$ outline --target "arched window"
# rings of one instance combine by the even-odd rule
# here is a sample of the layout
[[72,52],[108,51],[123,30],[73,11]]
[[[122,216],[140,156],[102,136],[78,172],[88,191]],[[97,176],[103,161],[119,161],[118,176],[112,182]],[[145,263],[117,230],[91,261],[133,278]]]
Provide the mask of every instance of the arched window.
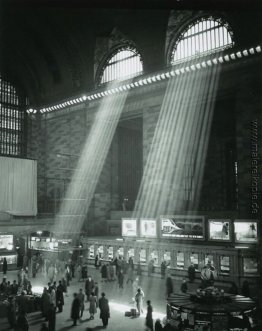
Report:
[[103,84],[114,80],[127,79],[135,76],[142,73],[143,69],[141,57],[135,49],[128,47],[118,49],[116,53],[115,53],[107,60],[103,70],[101,79],[100,84]]
[[22,95],[18,93],[15,87],[8,82],[4,80],[0,77],[0,155],[19,156],[25,156],[25,145],[24,141],[25,133],[25,113],[26,99]]
[[232,47],[234,44],[231,31],[229,26],[220,19],[208,18],[202,18],[188,27],[182,35],[178,39],[175,45],[174,45],[171,57],[171,64],[175,64],[184,60],[188,60],[192,59],[196,57],[202,56],[220,51],[224,49]]

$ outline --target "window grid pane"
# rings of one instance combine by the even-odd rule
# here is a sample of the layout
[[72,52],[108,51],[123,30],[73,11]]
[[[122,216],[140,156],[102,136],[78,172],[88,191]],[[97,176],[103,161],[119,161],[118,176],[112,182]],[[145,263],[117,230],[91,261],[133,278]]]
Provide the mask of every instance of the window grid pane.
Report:
[[19,100],[25,101],[25,97],[19,96],[15,88],[9,83],[0,78],[0,142],[0,155],[22,156],[22,152],[23,148],[21,148],[22,144],[24,140],[24,121],[23,104],[19,105]]
[[122,79],[126,77],[133,76],[141,72],[143,68],[142,67],[142,63],[139,55],[134,52],[135,51],[127,50],[121,50],[111,58],[106,67],[104,70],[103,75],[101,80],[101,84],[106,83],[113,80]]
[[206,19],[201,20],[203,21],[198,22],[192,26],[182,35],[177,44],[174,48],[172,53],[171,60],[171,64],[174,64],[179,61],[188,59],[196,56],[201,54],[204,55],[218,51],[223,49],[228,48],[233,46],[233,41],[229,32],[225,26],[220,22],[214,20]]

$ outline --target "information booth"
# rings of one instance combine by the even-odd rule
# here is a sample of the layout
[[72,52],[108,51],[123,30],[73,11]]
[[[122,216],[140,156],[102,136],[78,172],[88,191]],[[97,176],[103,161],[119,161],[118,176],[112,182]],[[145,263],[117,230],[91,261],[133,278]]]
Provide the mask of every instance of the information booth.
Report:
[[176,293],[170,296],[167,300],[167,319],[170,324],[176,328],[181,324],[187,327],[187,330],[204,331],[217,331],[238,329],[240,331],[244,330],[248,325],[253,326],[255,325],[254,318],[256,310],[256,304],[252,299],[238,295],[231,295],[213,288],[210,292],[208,290],[202,291],[199,290],[195,293]]

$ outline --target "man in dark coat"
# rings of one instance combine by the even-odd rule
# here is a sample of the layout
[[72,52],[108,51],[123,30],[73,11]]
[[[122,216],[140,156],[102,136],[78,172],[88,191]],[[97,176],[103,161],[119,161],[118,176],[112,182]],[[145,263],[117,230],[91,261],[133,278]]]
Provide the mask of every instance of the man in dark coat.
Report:
[[191,263],[191,264],[188,268],[188,277],[190,282],[193,282],[195,279],[195,268],[193,263]]
[[42,297],[41,295],[42,310],[42,314],[43,316],[46,320],[47,322],[48,318],[48,314],[50,306],[50,295],[46,287],[44,287]]
[[56,319],[56,308],[53,303],[51,303],[49,308],[48,315],[48,327],[49,331],[55,331]]
[[58,309],[58,312],[62,312],[63,311],[64,299],[63,290],[63,286],[61,281],[59,281],[59,285],[57,286],[56,293],[56,305]]
[[173,282],[171,276],[169,275],[166,279],[166,291],[167,299],[173,292]]
[[79,301],[77,293],[75,293],[73,294],[74,298],[72,303],[71,312],[71,317],[73,320],[73,326],[76,326],[77,324],[77,319],[79,319],[80,303],[80,301]]
[[100,317],[102,320],[104,328],[105,326],[106,328],[108,324],[108,320],[110,317],[110,313],[108,299],[105,298],[105,293],[102,293],[98,303],[100,311]]
[[5,257],[4,256],[3,263],[3,274],[5,275],[7,271],[7,261]]
[[147,307],[146,322],[146,326],[152,331],[153,331],[153,319],[152,315],[153,309],[151,305],[151,301],[149,299],[147,302]]
[[92,291],[94,287],[94,283],[93,279],[89,276],[86,281],[85,284],[85,292],[87,297],[86,301],[89,301],[90,296]]
[[107,267],[104,263],[101,268],[101,272],[102,280],[105,280],[106,282],[107,278]]

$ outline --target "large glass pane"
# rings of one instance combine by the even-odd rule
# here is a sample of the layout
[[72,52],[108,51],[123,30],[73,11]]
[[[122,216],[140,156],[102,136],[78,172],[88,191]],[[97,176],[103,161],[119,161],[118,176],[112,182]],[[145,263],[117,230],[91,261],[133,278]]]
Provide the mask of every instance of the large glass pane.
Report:
[[209,20],[203,19],[203,20],[190,27],[187,31],[185,31],[172,53],[171,63],[175,64],[176,61],[189,58],[192,56],[198,56],[202,54],[204,55],[208,52],[215,51],[222,49],[226,47],[233,46],[233,42],[230,34],[225,26],[220,22],[213,20]]

